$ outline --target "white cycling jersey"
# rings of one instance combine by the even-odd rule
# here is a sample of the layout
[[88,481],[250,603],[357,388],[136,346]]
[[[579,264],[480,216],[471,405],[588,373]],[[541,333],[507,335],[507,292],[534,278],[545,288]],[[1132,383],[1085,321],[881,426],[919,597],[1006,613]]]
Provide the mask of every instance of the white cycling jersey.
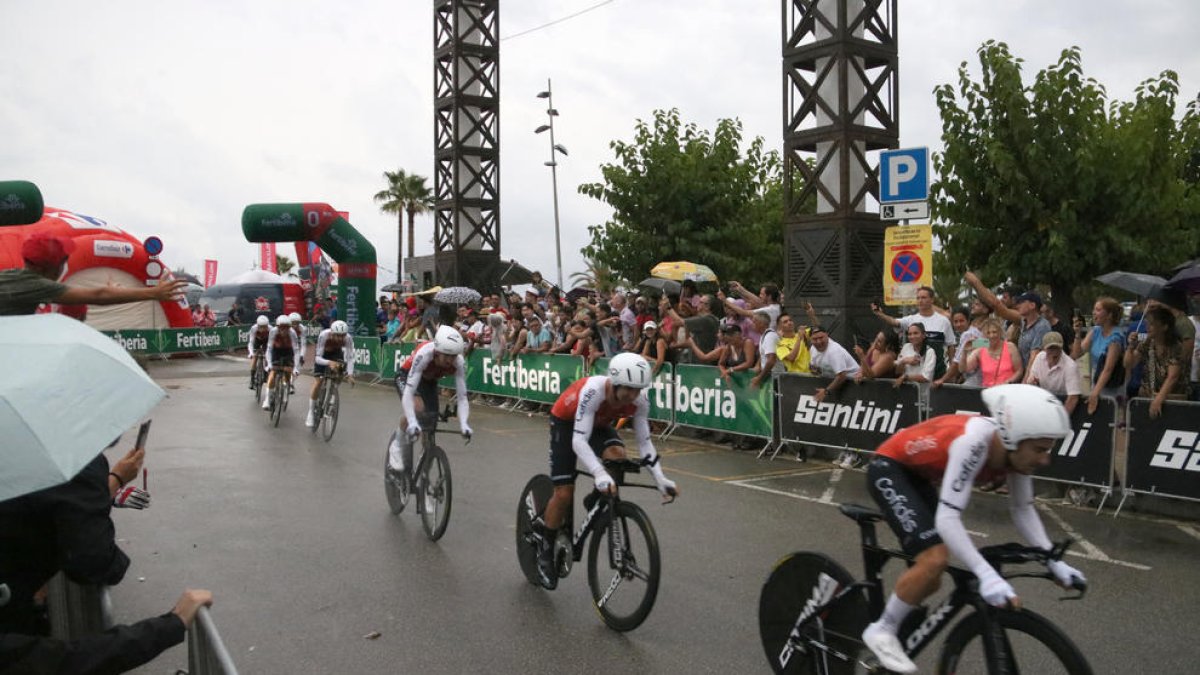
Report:
[[643,389],[631,405],[620,408],[605,404],[606,387],[609,381],[607,376],[596,375],[586,378],[578,388],[574,385],[568,389],[555,405],[552,414],[565,419],[574,407],[572,447],[578,459],[594,477],[604,472],[602,463],[588,444],[598,420],[601,425],[608,425],[620,417],[632,417],[635,436],[640,456],[650,465],[657,481],[661,469],[656,461],[658,452],[652,443],[648,417],[649,406],[647,392]]
[[[405,362],[408,371],[402,396],[402,406],[406,420],[417,421],[414,405],[414,394],[429,370],[430,380],[435,381],[450,372],[437,372],[436,366],[433,366],[435,351],[433,342],[428,342],[418,346],[415,352]],[[459,354],[454,361],[454,370],[458,407],[457,414],[461,427],[468,428],[469,404],[464,368],[464,358]]]
[[[318,365],[327,366],[331,362],[324,355],[326,351],[326,343],[328,338],[332,333],[331,329],[325,329],[320,332],[318,336],[314,354],[315,363]],[[348,332],[344,338],[341,361],[346,364],[346,375],[353,375],[354,371],[354,353],[353,338]]]
[[[273,362],[273,349],[278,332],[278,327],[272,327],[267,341],[266,354],[264,361],[264,367],[269,370]],[[296,343],[296,338],[293,331],[292,341],[293,363],[293,370],[298,371],[300,366],[300,358],[302,346]]]

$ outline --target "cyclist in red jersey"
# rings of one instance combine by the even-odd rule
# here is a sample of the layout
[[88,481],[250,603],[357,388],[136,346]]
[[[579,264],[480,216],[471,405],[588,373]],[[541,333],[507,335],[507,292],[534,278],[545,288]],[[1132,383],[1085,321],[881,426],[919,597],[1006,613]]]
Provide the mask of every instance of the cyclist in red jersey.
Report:
[[608,374],[592,376],[576,381],[559,396],[551,411],[550,449],[549,456],[551,478],[555,488],[540,521],[534,525],[542,535],[538,561],[539,582],[550,591],[557,585],[557,570],[554,561],[554,543],[574,497],[576,461],[580,461],[593,477],[596,491],[615,495],[616,484],[599,459],[625,459],[625,447],[613,424],[620,418],[631,416],[642,464],[647,465],[664,499],[672,499],[680,493],[675,483],[665,477],[657,452],[652,442],[648,419],[649,401],[644,391],[653,381],[652,371],[646,360],[639,355],[627,352],[613,357],[609,363]]
[[[465,348],[465,341],[461,334],[451,326],[444,325],[438,328],[433,341],[420,343],[403,363],[395,378],[394,384],[401,398],[404,417],[400,425],[407,430],[405,435],[409,440],[419,436],[422,430],[419,421],[419,414],[427,410],[438,411],[437,383],[442,377],[455,374],[460,430],[464,436],[470,436],[472,431],[468,424],[469,408],[468,394],[465,381],[463,352]],[[411,467],[412,443],[398,443],[389,448],[389,468],[395,471],[403,471],[405,467]]]
[[[900,576],[881,616],[864,630],[862,638],[886,669],[903,674],[917,671],[898,640],[896,632],[908,613],[937,590],[951,553],[978,577],[980,594],[992,606],[1021,605],[1012,587],[975,549],[961,521],[974,484],[1006,477],[1009,488],[1009,511],[1016,529],[1030,545],[1050,549],[1052,545],[1034,506],[1032,472],[1049,464],[1053,447],[1072,430],[1065,409],[1055,396],[1034,385],[1012,384],[985,389],[981,395],[991,415],[942,415],[900,431],[879,447],[867,470],[868,489],[907,554],[914,556],[914,564]],[[1075,577],[1084,582],[1083,574],[1060,560],[1047,565],[1059,583],[1069,587]]]

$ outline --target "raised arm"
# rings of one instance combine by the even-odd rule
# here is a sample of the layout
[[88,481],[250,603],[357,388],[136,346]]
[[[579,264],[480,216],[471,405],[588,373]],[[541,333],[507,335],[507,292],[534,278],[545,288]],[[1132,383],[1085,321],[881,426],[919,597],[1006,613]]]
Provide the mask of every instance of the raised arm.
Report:
[[1009,308],[971,271],[967,271],[964,275],[964,279],[973,287],[981,300],[992,309],[997,316],[1010,322],[1018,322],[1022,320],[1020,315],[1016,310]]

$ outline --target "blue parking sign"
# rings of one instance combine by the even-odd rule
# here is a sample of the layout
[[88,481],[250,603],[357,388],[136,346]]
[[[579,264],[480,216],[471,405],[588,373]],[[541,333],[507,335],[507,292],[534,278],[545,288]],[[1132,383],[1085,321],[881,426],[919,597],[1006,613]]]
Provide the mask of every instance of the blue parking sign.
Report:
[[884,151],[880,153],[879,178],[880,191],[879,198],[880,204],[904,202],[927,201],[929,193],[928,149],[923,147]]

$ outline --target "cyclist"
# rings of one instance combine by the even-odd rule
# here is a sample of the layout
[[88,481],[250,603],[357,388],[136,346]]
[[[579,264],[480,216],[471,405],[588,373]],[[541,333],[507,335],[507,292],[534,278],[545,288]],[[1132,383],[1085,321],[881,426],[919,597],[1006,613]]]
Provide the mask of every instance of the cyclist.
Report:
[[290,363],[292,367],[290,372],[284,371],[285,380],[291,387],[291,378],[299,374],[299,349],[296,342],[296,335],[291,329],[291,321],[289,315],[279,315],[276,321],[276,325],[271,330],[267,341],[266,356],[266,367],[270,369],[263,395],[262,409],[267,411],[270,407],[270,394],[276,374],[274,366],[286,367]]
[[[299,354],[299,367],[302,368],[305,364],[305,352],[306,346],[307,328],[303,323],[301,315],[297,312],[293,312],[289,314],[289,318],[293,332],[296,337],[296,343]],[[289,394],[294,394],[294,383],[291,383]]]
[[[897,630],[909,612],[937,590],[951,553],[978,577],[980,595],[992,606],[1021,606],[1013,587],[992,568],[974,547],[961,521],[974,485],[1006,477],[1009,490],[1009,511],[1016,529],[1030,545],[1047,549],[1052,546],[1034,506],[1032,472],[1049,464],[1054,445],[1071,432],[1068,414],[1055,396],[1033,385],[1009,384],[984,389],[981,395],[991,415],[942,415],[900,431],[879,447],[867,470],[868,489],[907,554],[914,556],[914,564],[900,576],[880,618],[866,627],[862,639],[886,669],[903,674],[917,671],[897,638]],[[1083,574],[1062,561],[1051,561],[1047,568],[1065,588],[1076,578],[1085,582]]]
[[[270,321],[265,315],[261,315],[257,318],[255,327],[251,331],[248,342],[248,356],[251,360],[251,371],[252,375],[256,368],[262,367],[262,356],[266,348],[270,332]],[[254,389],[252,378],[249,388]]]
[[[465,436],[470,436],[472,431],[468,424],[469,406],[465,377],[463,353],[465,349],[465,340],[458,330],[449,325],[438,327],[433,341],[420,343],[403,363],[395,378],[395,386],[401,398],[404,417],[401,424],[406,430],[406,437],[411,438],[419,435],[422,431],[418,416],[425,411],[438,411],[438,379],[454,373],[456,386],[460,431]],[[402,473],[411,463],[411,443],[398,443],[389,448],[389,470]]]
[[627,352],[613,357],[608,365],[608,374],[586,377],[575,382],[560,395],[551,410],[550,449],[550,474],[555,487],[540,522],[535,524],[541,535],[538,563],[539,582],[550,591],[556,587],[558,570],[554,558],[554,544],[573,499],[576,462],[578,458],[593,477],[596,491],[607,494],[616,494],[616,484],[599,459],[625,459],[625,447],[613,423],[622,418],[631,417],[642,463],[647,465],[664,499],[675,497],[679,492],[675,483],[665,477],[657,452],[652,442],[648,419],[649,402],[644,390],[652,383],[653,377],[650,364],[638,354]]
[[317,339],[314,355],[314,382],[311,389],[308,412],[305,425],[310,428],[315,424],[314,409],[321,378],[328,371],[337,372],[345,368],[347,378],[352,378],[354,370],[354,349],[352,336],[348,335],[348,325],[344,320],[333,321],[329,328],[320,332]]

